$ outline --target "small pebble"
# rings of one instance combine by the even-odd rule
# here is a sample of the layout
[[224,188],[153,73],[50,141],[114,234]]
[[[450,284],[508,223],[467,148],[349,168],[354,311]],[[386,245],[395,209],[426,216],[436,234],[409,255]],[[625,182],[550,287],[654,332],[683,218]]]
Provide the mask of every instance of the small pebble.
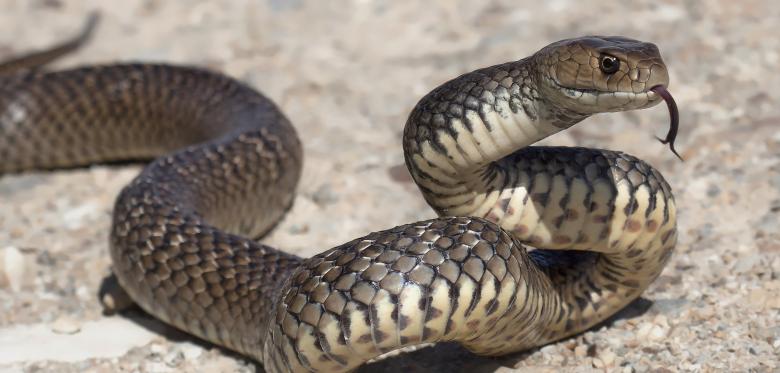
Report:
[[657,325],[658,325],[664,328],[668,328],[669,326],[667,318],[665,315],[658,315],[654,317],[653,322]]
[[686,305],[690,302],[683,298],[676,298],[674,299],[659,299],[655,301],[652,307],[662,314],[673,316],[679,315],[685,305]]
[[289,233],[294,235],[303,234],[309,232],[310,228],[308,224],[292,224],[288,229]]
[[715,309],[711,306],[707,306],[700,308],[696,309],[693,313],[699,320],[708,320],[712,318],[715,314]]
[[8,287],[14,292],[19,292],[21,289],[27,273],[26,262],[24,256],[20,250],[14,246],[8,246],[0,250],[0,287]]
[[23,236],[25,231],[19,228],[12,228],[10,232],[10,237],[14,239],[17,239]]
[[738,259],[733,267],[733,271],[738,274],[746,273],[750,270],[755,266],[760,264],[761,259],[761,255],[760,256],[758,253],[750,255],[744,256]]
[[558,347],[552,343],[541,348],[540,351],[544,354],[553,354],[558,352]]
[[588,347],[585,345],[579,345],[574,349],[574,353],[576,357],[583,358],[586,356],[587,356]]
[[179,350],[175,350],[170,352],[163,357],[163,362],[168,366],[173,368],[178,366],[182,363],[184,359],[184,355],[182,351]]
[[758,288],[750,291],[748,297],[748,303],[758,310],[763,310],[765,306],[769,299],[770,293],[764,289]]
[[388,169],[388,173],[391,179],[396,182],[403,183],[409,183],[413,182],[412,177],[407,168],[405,164],[398,164],[400,165],[393,166]]
[[338,197],[330,184],[323,184],[314,192],[312,196],[312,200],[318,205],[323,206],[328,205],[334,203],[338,201]]
[[161,355],[167,351],[167,348],[161,344],[157,343],[154,343],[150,345],[149,349],[152,354]]
[[654,325],[651,330],[649,334],[649,339],[653,341],[659,341],[665,338],[666,336],[666,330],[658,325]]
[[640,324],[636,332],[636,336],[638,340],[643,340],[647,339],[650,334],[653,327],[652,323],[646,322],[642,322],[644,323]]
[[181,350],[185,359],[189,361],[196,359],[202,355],[204,351],[202,347],[188,342],[184,342],[181,347]]
[[70,335],[78,333],[81,329],[81,325],[78,321],[71,317],[66,315],[64,315],[57,318],[51,325],[51,329],[54,333],[61,334]]
[[613,365],[617,356],[616,355],[615,353],[608,349],[605,349],[599,353],[599,359],[608,367]]

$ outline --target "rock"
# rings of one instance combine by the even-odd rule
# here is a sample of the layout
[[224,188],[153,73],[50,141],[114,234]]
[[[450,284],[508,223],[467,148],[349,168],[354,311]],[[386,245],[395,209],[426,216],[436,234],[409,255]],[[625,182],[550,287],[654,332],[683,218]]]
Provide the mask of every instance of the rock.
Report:
[[663,328],[669,328],[669,326],[667,318],[665,315],[658,315],[654,317],[653,322],[655,324]]
[[616,354],[609,349],[604,349],[599,353],[598,357],[603,363],[606,367],[609,367],[613,365],[617,356],[616,355]]
[[748,303],[758,310],[762,310],[765,306],[769,299],[770,295],[768,291],[762,288],[758,288],[750,291],[748,295]]
[[714,307],[708,305],[700,308],[696,308],[692,314],[699,320],[703,321],[712,319],[715,315],[715,311]]
[[638,326],[636,333],[636,338],[639,340],[644,340],[648,338],[653,327],[654,326],[650,323],[648,322],[644,322]]
[[63,217],[66,227],[70,229],[77,229],[83,227],[89,220],[96,219],[101,213],[100,205],[94,202],[90,202],[72,208],[66,211]]
[[550,355],[555,354],[558,352],[558,348],[556,345],[552,344],[542,347],[540,350],[543,354]]
[[683,307],[690,302],[684,298],[674,298],[672,299],[659,299],[655,301],[652,307],[654,309],[659,313],[670,316],[677,316],[682,311]]
[[761,255],[757,253],[753,254],[740,257],[735,263],[732,269],[736,274],[740,274],[745,273],[751,270],[756,265],[760,264],[761,259]]
[[163,357],[163,362],[169,367],[173,368],[179,366],[184,360],[184,356],[183,352],[177,349],[177,350],[172,351],[167,354]]
[[310,226],[307,224],[292,224],[288,229],[288,233],[295,235],[304,234],[310,231]]
[[28,271],[25,258],[22,252],[14,246],[8,246],[0,250],[0,288],[6,287],[15,292],[21,291],[26,276]]
[[55,333],[60,334],[71,335],[77,333],[82,329],[80,323],[71,317],[66,315],[64,315],[57,318],[51,325],[51,330]]
[[583,358],[587,356],[588,347],[585,345],[579,345],[575,347],[574,352],[575,356],[579,358]]
[[334,203],[338,201],[338,197],[333,188],[330,184],[326,183],[321,185],[312,195],[312,200],[318,205],[323,206],[328,205]]
[[660,327],[662,326],[654,325],[651,330],[649,334],[649,339],[653,341],[660,341],[666,337],[667,332],[664,328]]
[[181,346],[181,350],[184,357],[188,361],[196,359],[202,355],[205,349],[197,345],[190,342],[183,342]]
[[410,183],[413,181],[412,177],[407,168],[405,164],[402,164],[393,166],[388,169],[388,174],[393,181],[401,183]]

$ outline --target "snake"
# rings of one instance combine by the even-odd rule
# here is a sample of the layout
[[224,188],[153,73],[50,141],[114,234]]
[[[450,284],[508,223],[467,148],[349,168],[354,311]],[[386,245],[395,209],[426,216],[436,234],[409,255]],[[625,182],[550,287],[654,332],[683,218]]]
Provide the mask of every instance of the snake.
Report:
[[402,137],[405,165],[437,217],[371,233],[305,259],[261,243],[257,239],[270,230],[293,204],[303,160],[302,143],[290,121],[270,99],[236,79],[203,68],[171,64],[127,63],[85,66],[62,71],[45,71],[41,65],[82,44],[95,22],[91,21],[84,33],[66,44],[0,64],[0,175],[119,161],[151,161],[118,195],[113,212],[109,243],[113,272],[133,301],[149,314],[188,333],[257,361],[269,372],[348,372],[387,352],[424,343],[456,342],[477,355],[501,356],[538,347],[575,335],[600,323],[636,299],[662,271],[677,242],[675,199],[662,174],[643,160],[619,151],[578,147],[531,146],[538,141],[566,129],[595,114],[644,109],[666,100],[673,121],[665,142],[672,147],[677,133],[677,108],[668,90],[669,74],[656,45],[623,37],[588,36],[557,41],[522,59],[472,71],[444,83],[425,95],[411,110]]

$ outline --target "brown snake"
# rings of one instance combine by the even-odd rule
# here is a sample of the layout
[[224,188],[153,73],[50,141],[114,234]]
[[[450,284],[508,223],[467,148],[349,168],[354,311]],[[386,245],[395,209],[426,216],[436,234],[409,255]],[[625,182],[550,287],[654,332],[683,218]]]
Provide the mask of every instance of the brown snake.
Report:
[[118,195],[109,242],[113,268],[123,288],[144,310],[175,327],[258,360],[268,372],[303,371],[348,371],[387,351],[426,342],[457,341],[475,354],[497,356],[540,346],[588,329],[630,303],[660,274],[676,243],[676,209],[669,186],[655,169],[638,159],[616,151],[561,147],[530,147],[533,143],[597,113],[647,108],[666,98],[675,124],[666,140],[674,141],[677,114],[667,90],[668,73],[655,45],[619,37],[586,37],[555,42],[527,58],[473,71],[441,85],[419,101],[410,114],[403,136],[405,162],[428,202],[441,217],[371,233],[310,258],[300,258],[245,238],[260,236],[277,222],[292,202],[302,163],[301,144],[291,124],[272,102],[248,86],[223,75],[196,68],[146,64],[98,66],[57,72],[29,71],[79,44],[75,42],[0,66],[0,174],[122,160],[155,159]]

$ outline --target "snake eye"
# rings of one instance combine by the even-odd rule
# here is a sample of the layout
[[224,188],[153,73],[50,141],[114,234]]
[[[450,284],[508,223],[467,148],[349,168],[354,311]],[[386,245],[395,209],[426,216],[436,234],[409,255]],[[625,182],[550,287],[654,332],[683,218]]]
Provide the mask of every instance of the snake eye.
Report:
[[620,64],[619,59],[613,56],[609,55],[602,55],[600,61],[599,66],[602,72],[606,74],[612,74],[619,70]]

